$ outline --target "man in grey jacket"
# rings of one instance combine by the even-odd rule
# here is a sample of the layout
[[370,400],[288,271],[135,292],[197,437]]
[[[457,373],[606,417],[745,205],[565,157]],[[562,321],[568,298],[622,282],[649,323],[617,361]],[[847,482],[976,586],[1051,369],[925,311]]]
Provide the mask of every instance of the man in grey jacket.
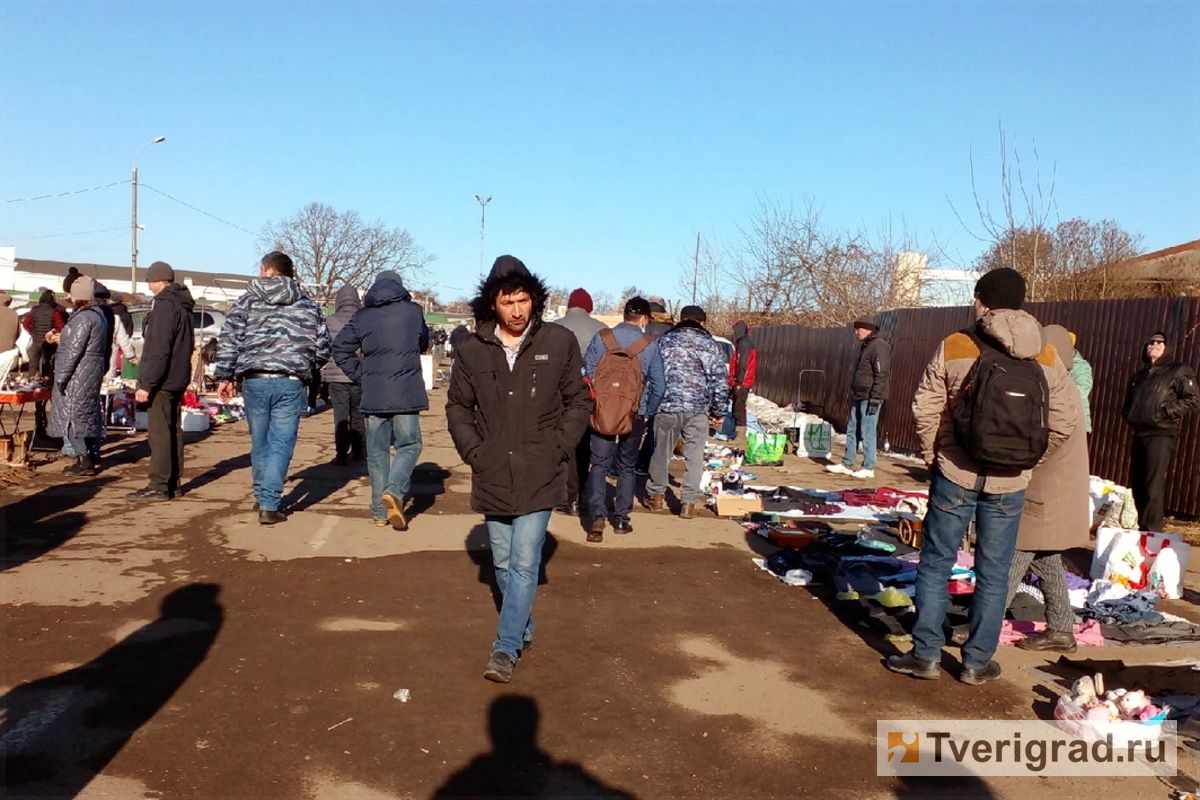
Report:
[[[570,330],[578,340],[581,358],[596,334],[607,326],[592,316],[593,302],[589,293],[584,288],[577,288],[569,295],[567,313],[555,323]],[[591,458],[590,435],[586,431],[572,454],[567,475],[567,502],[554,507],[556,512],[571,515],[578,515],[580,511],[580,503],[581,487],[586,483]]]

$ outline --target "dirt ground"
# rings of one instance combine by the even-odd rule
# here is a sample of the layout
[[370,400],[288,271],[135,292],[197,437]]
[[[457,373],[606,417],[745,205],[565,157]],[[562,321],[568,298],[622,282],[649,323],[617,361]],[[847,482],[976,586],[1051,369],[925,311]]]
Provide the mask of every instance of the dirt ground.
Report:
[[[907,780],[876,776],[876,719],[1047,718],[1054,695],[1044,675],[1029,671],[1052,659],[1002,646],[1003,679],[977,688],[955,682],[957,651],[947,647],[943,680],[926,683],[887,672],[880,663],[896,647],[835,617],[819,588],[788,587],[753,566],[750,558],[774,549],[730,520],[634,514],[635,533],[588,545],[578,521],[554,515],[536,607],[537,639],[506,687],[481,678],[497,621],[484,528],[468,504],[469,476],[444,430],[444,389],[437,388],[422,422],[425,439],[410,532],[400,533],[370,525],[366,468],[333,466],[332,420],[327,411],[304,420],[285,499],[288,522],[264,528],[251,512],[248,437],[243,422],[217,428],[188,445],[186,496],[168,503],[133,505],[123,495],[145,484],[145,435],[114,436],[107,445],[105,470],[95,478],[72,481],[44,457],[32,475],[0,496],[6,548],[0,585],[5,645],[0,733],[7,797],[154,798],[261,797],[382,800],[467,795],[745,798],[1080,797],[1165,798],[1171,789],[1157,778],[958,778]],[[834,489],[842,486],[816,462],[789,457],[782,468],[756,468],[760,482]],[[1197,656],[1197,649],[1161,647],[1082,648],[1077,656],[1152,663]],[[884,459],[875,482],[900,488],[921,485],[923,470],[899,459]],[[1200,565],[1191,565],[1186,598],[1164,608],[1200,618]],[[1200,774],[1193,757],[1181,754],[1181,787]]]

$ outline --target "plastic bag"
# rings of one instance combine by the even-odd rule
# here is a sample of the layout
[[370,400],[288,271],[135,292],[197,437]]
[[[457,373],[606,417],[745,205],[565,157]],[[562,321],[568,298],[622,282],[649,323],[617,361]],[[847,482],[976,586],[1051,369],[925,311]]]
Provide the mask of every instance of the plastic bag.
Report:
[[786,435],[781,433],[751,433],[747,432],[747,439],[745,463],[751,465],[781,465],[787,441]]

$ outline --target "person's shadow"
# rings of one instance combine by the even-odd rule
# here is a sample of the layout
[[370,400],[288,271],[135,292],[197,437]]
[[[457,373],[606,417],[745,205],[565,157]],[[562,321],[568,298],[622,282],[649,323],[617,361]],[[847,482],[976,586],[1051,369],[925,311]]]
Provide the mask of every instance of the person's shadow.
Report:
[[434,793],[433,798],[467,797],[634,798],[633,794],[607,786],[592,776],[579,765],[571,762],[555,763],[551,755],[539,749],[537,743],[539,713],[537,703],[529,697],[512,695],[499,697],[489,707],[488,728],[493,750],[478,756],[457,772]]
[[13,796],[75,797],[117,754],[140,726],[157,713],[206,657],[223,624],[223,608],[217,601],[220,586],[197,582],[175,590],[163,599],[159,618],[136,631],[88,663],[63,673],[14,687],[3,699],[4,716],[0,724],[0,770],[5,776],[6,791]]

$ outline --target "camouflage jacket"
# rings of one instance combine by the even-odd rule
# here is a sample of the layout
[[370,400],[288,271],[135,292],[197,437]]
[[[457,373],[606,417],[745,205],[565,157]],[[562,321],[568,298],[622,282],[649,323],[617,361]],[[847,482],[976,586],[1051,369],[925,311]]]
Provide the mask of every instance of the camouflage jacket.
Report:
[[682,321],[658,340],[666,378],[666,392],[658,408],[658,413],[701,413],[722,418],[730,408],[728,362],[723,351],[704,328],[695,322]]

